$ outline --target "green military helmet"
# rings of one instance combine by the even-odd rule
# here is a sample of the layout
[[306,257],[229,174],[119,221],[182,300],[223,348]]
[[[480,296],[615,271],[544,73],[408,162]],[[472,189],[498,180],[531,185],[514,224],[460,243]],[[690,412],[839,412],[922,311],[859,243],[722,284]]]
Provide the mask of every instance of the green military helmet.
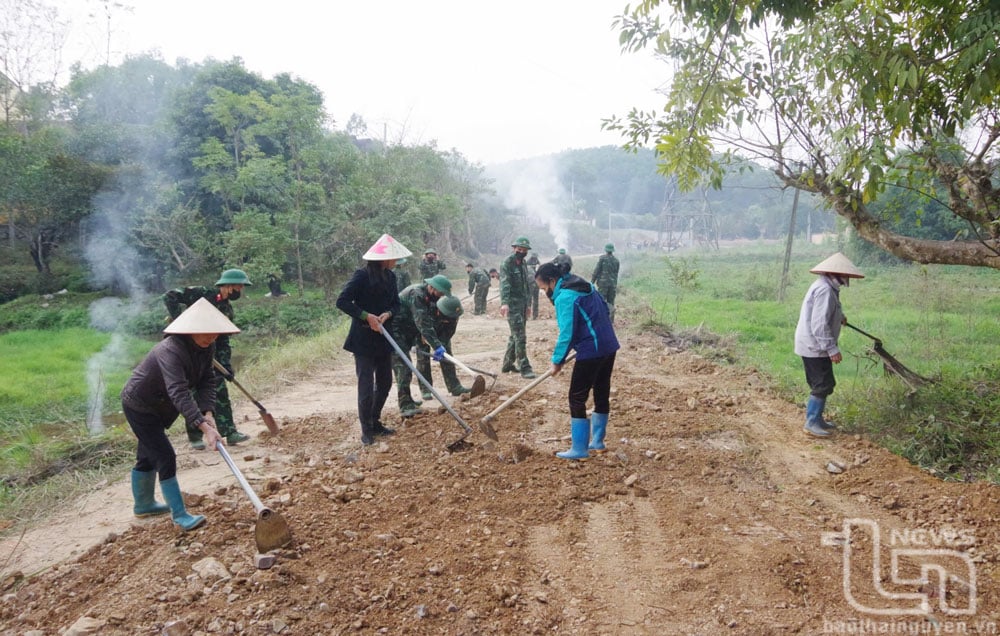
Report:
[[451,295],[446,295],[437,300],[436,306],[440,312],[447,317],[452,318],[456,318],[462,315],[463,311],[460,299]]
[[424,283],[429,285],[440,292],[447,295],[451,294],[452,284],[450,280],[443,275],[439,274],[427,279],[424,279]]
[[613,243],[607,243],[604,248],[605,252],[613,253],[615,249]]
[[520,247],[531,250],[529,239],[526,237],[522,236],[515,239],[515,240],[511,245],[511,247]]
[[250,286],[252,284],[247,275],[242,269],[228,269],[222,273],[219,280],[214,284],[217,286],[231,284],[237,284]]

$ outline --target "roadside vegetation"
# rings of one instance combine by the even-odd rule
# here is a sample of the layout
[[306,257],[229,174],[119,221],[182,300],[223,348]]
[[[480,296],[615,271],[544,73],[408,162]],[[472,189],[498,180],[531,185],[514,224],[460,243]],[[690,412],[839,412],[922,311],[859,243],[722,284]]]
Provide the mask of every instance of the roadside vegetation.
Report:
[[[872,340],[844,326],[840,342],[845,361],[835,368],[838,383],[827,409],[844,432],[864,434],[942,478],[967,480],[986,479],[1000,484],[1000,373],[995,362],[1000,356],[1000,326],[995,318],[1000,307],[995,271],[939,265],[883,264],[856,260],[867,276],[840,293],[848,322],[881,339],[884,348],[908,368],[936,381],[914,392],[893,376],[885,376],[880,359],[870,352]],[[705,351],[705,356],[762,372],[785,398],[803,405],[808,394],[800,360],[792,351],[792,340],[802,297],[815,277],[808,269],[837,249],[831,245],[798,247],[790,265],[789,285],[783,303],[777,300],[784,246],[763,245],[755,247],[642,256],[629,260],[624,301],[649,303],[651,324],[665,326],[670,332],[690,332],[697,329],[715,334],[733,347]]]

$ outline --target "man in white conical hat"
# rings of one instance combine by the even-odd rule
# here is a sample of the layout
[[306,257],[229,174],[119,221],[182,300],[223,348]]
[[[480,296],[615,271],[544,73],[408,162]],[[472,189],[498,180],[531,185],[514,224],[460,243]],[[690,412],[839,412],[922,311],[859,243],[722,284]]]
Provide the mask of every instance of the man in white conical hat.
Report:
[[[157,343],[135,369],[121,392],[123,412],[138,441],[135,464],[131,474],[135,516],[139,517],[170,513],[174,522],[187,532],[205,524],[205,516],[187,514],[176,475],[176,455],[166,432],[179,415],[183,415],[187,428],[200,430],[208,448],[214,450],[217,443],[225,441],[217,429],[214,418],[217,379],[213,368],[214,342],[221,334],[234,334],[241,331],[206,299],[200,298],[164,329],[165,338]],[[158,476],[166,505],[154,500],[155,483]]]
[[807,382],[810,388],[810,395],[807,404],[804,432],[817,437],[828,437],[835,426],[822,417],[827,397],[833,392],[836,383],[832,365],[843,360],[838,345],[841,326],[846,323],[839,297],[840,288],[849,286],[850,278],[865,278],[860,270],[845,256],[838,252],[823,261],[809,271],[820,276],[809,288],[803,301],[795,333],[794,350],[803,360]]
[[361,427],[361,442],[366,446],[374,444],[374,437],[394,434],[394,430],[381,423],[381,413],[393,383],[392,368],[392,356],[396,354],[380,330],[401,310],[394,268],[398,259],[409,257],[413,253],[387,234],[383,234],[363,256],[366,266],[355,271],[338,296],[336,306],[353,319],[343,348],[354,355],[358,385],[358,414]]

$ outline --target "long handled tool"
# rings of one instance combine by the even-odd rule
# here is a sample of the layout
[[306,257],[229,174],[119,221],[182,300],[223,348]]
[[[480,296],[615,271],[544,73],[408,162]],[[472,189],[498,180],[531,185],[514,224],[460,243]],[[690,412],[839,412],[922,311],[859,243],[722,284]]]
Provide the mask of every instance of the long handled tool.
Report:
[[[413,363],[391,336],[386,328],[382,327],[380,331],[396,352],[401,359],[420,381],[459,424],[464,429],[464,436],[448,445],[449,450],[460,447],[465,438],[472,432],[472,428],[457,414],[451,406],[436,390],[433,386],[416,368]],[[480,430],[493,441],[499,440],[495,431],[490,425],[481,425]]]
[[[540,375],[522,388],[492,411],[482,418],[481,424],[485,424],[496,417],[500,413],[525,394],[552,375],[552,370],[551,368]],[[564,359],[564,364],[575,358],[575,353],[571,353]]]
[[909,369],[901,363],[884,349],[882,344],[882,340],[845,321],[845,325],[852,329],[873,340],[873,351],[882,359],[884,371],[887,374],[891,373],[897,375],[913,392],[921,385],[934,382],[931,379],[924,377]]
[[261,403],[256,400],[235,378],[232,374],[227,371],[218,361],[213,359],[213,365],[218,372],[228,381],[237,386],[258,409],[264,423],[272,435],[278,435],[279,429],[274,418]]
[[[444,359],[450,362],[463,371],[474,377],[473,383],[470,394],[471,397],[477,397],[486,391],[486,385],[484,377],[465,365],[449,354],[445,352]],[[433,358],[433,356],[428,352],[418,348],[413,349],[419,355]],[[494,375],[494,383],[497,377]]]
[[222,443],[218,442],[215,447],[220,453],[241,486],[251,501],[257,513],[257,520],[255,526],[255,540],[258,552],[263,553],[288,545],[292,539],[291,532],[286,522],[281,514],[264,506],[228,453]]

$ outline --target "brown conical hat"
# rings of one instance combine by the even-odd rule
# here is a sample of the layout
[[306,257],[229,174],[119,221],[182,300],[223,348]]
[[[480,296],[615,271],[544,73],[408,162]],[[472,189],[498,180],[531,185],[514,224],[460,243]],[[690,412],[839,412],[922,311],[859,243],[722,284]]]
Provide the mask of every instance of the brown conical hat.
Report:
[[388,234],[383,234],[362,257],[365,261],[376,261],[395,260],[407,257],[412,256],[412,252]]
[[162,332],[168,334],[233,334],[241,332],[239,328],[205,298],[200,299],[189,307],[167,326]]
[[864,278],[864,274],[845,256],[841,253],[837,252],[812,268],[810,272],[816,274],[834,274],[844,276],[850,278]]

